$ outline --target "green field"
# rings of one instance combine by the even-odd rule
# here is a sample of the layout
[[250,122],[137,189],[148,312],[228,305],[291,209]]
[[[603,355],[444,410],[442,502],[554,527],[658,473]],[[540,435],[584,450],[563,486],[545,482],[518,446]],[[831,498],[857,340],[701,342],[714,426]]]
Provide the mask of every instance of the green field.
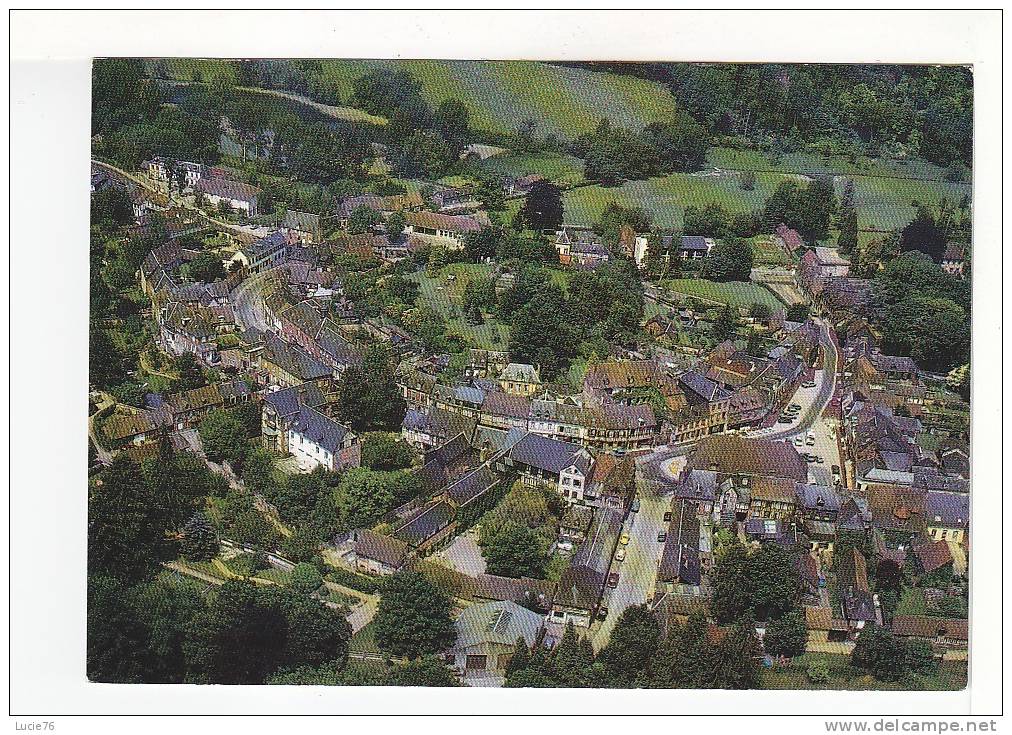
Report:
[[[448,333],[459,335],[471,345],[477,348],[493,350],[504,350],[509,336],[509,328],[489,318],[482,325],[470,325],[462,316],[461,306],[464,288],[469,277],[487,277],[490,272],[490,266],[468,263],[459,263],[446,266],[435,275],[426,271],[407,276],[420,284],[418,306],[428,306],[442,315],[446,322]],[[453,275],[453,280],[447,277]]]
[[693,297],[741,308],[747,308],[756,303],[763,303],[774,309],[782,307],[782,302],[771,292],[762,286],[749,282],[734,282],[722,283],[701,279],[672,279],[661,282],[663,286],[671,292],[686,296]]
[[572,156],[547,154],[542,155],[505,154],[490,157],[481,163],[481,167],[487,171],[500,175],[518,177],[534,174],[539,174],[552,181],[560,184],[569,185],[577,183],[583,179],[583,165],[581,160]]
[[[937,672],[929,676],[919,676],[910,683],[880,681],[849,665],[850,656],[818,653],[807,653],[798,657],[785,666],[774,666],[762,671],[762,689],[884,690],[908,690],[913,688],[918,690],[943,691],[964,689],[967,682],[967,667],[965,662],[953,661],[942,662]],[[817,660],[825,661],[829,667],[830,677],[828,682],[816,684],[809,680],[806,673],[809,666]]]
[[527,120],[532,120],[540,134],[552,133],[567,140],[594,129],[602,117],[607,117],[613,124],[639,128],[649,123],[670,118],[676,104],[669,91],[657,83],[629,76],[564,67],[530,61],[384,60],[323,60],[324,74],[340,87],[342,100],[350,98],[353,81],[371,68],[403,69],[414,75],[422,83],[422,95],[434,106],[449,98],[458,98],[470,109],[472,127],[493,132],[512,132]]
[[573,189],[564,193],[564,219],[567,224],[590,225],[597,221],[604,210],[612,202],[625,207],[641,207],[653,216],[653,225],[665,228],[681,229],[685,207],[690,206],[700,208],[715,201],[732,213],[746,212],[761,208],[780,182],[792,177],[782,174],[758,174],[754,190],[748,191],[741,188],[739,174],[732,172],[718,174],[700,172],[693,174],[673,174],[668,176],[628,182],[620,186],[606,187],[597,185]]

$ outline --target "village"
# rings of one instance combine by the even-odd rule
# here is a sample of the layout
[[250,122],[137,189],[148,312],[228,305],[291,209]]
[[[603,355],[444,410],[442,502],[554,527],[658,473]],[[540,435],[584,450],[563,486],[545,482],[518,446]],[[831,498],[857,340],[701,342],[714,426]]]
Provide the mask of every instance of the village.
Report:
[[[118,335],[130,318],[148,341],[119,389],[92,384],[89,412],[90,471],[99,482],[127,460],[145,469],[192,456],[210,490],[174,535],[184,552],[161,561],[162,573],[212,588],[248,579],[261,588],[299,586],[348,621],[347,664],[388,672],[416,658],[437,661],[459,685],[541,687],[536,661],[572,649],[609,667],[632,625],[654,626],[661,640],[697,626],[717,650],[746,628],[765,681],[825,683],[860,653],[862,633],[870,630],[927,659],[917,671],[966,669],[970,479],[969,405],[956,375],[889,352],[873,313],[878,276],[839,247],[809,241],[783,221],[745,240],[701,230],[637,226],[637,217],[615,206],[610,222],[563,218],[557,184],[539,173],[494,178],[495,196],[528,220],[521,235],[486,206],[489,184],[450,186],[434,180],[403,191],[344,195],[326,214],[263,205],[264,192],[238,169],[158,154],[129,170],[96,156],[91,163],[91,193],[103,207],[126,206],[115,237],[150,246],[121,284],[140,316],[108,316],[102,327]],[[410,635],[419,585],[445,601],[451,627],[429,642],[392,643]],[[957,282],[963,276],[967,246],[949,243],[935,271]],[[741,278],[717,278],[741,241],[750,252]],[[470,145],[460,155],[481,161],[488,146]],[[532,221],[558,207],[552,227]],[[642,304],[629,314],[613,306],[629,299]]]

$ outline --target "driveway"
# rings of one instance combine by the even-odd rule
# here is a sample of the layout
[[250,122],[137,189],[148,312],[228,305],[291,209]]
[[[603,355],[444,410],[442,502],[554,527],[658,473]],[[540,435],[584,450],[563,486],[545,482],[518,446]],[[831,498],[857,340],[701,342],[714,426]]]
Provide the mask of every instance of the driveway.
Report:
[[594,649],[599,649],[608,641],[610,634],[622,612],[628,607],[646,603],[652,594],[655,584],[657,571],[664,545],[656,540],[658,533],[667,527],[662,515],[670,509],[670,495],[660,493],[647,483],[637,479],[637,497],[641,503],[639,513],[629,513],[623,528],[630,538],[624,562],[613,560],[610,573],[619,572],[619,585],[614,589],[606,588],[601,605],[608,607],[608,616],[593,635]]

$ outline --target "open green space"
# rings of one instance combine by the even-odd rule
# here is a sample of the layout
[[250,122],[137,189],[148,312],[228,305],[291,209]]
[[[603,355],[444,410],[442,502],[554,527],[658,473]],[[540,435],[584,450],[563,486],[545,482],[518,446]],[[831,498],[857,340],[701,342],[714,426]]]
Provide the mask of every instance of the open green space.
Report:
[[782,307],[782,302],[771,292],[762,286],[749,282],[731,282],[723,283],[700,279],[672,279],[663,281],[661,285],[673,293],[745,309],[756,303],[763,303],[774,309]]
[[583,162],[574,156],[547,153],[542,155],[530,154],[504,154],[493,156],[480,163],[482,169],[503,176],[521,177],[533,174],[537,174],[561,185],[570,185],[580,182],[583,178]]
[[757,266],[786,266],[790,264],[790,260],[785,250],[779,245],[775,241],[772,236],[766,235],[761,235],[751,239],[751,243],[754,255],[754,264]]
[[418,306],[427,306],[442,315],[446,323],[448,333],[458,335],[476,348],[494,350],[505,350],[509,335],[509,327],[490,318],[480,325],[469,324],[463,317],[461,305],[466,284],[470,278],[487,277],[490,273],[490,265],[459,263],[443,267],[436,275],[427,270],[407,276],[418,282],[420,287]]
[[[964,688],[967,682],[967,667],[965,662],[953,661],[943,661],[936,672],[927,676],[918,676],[907,682],[887,682],[881,681],[851,666],[849,656],[819,653],[805,653],[784,666],[777,665],[762,670],[762,689],[884,690],[900,691],[913,689],[934,691],[943,690],[958,690]],[[807,676],[807,668],[820,659],[829,666],[829,681],[820,683],[812,683]]]

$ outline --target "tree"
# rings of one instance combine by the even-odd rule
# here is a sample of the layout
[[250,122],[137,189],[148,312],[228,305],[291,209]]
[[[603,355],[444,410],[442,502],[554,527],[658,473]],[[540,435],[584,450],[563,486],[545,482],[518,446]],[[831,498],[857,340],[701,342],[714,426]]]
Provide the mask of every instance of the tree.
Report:
[[899,247],[902,252],[917,251],[925,253],[936,263],[940,263],[946,247],[946,239],[944,231],[939,227],[934,216],[928,207],[918,204],[916,216],[913,221],[905,227],[900,234]]
[[227,537],[236,542],[262,548],[274,548],[279,540],[280,534],[274,525],[264,517],[263,513],[255,507],[253,496],[247,493],[230,492],[226,498],[225,506],[222,512],[222,523]]
[[345,526],[349,528],[371,527],[386,513],[395,506],[394,481],[396,477],[393,473],[381,472],[361,467],[348,471],[342,478],[336,490],[336,503]]
[[750,244],[742,238],[729,238],[714,246],[703,263],[701,274],[704,278],[717,281],[749,281],[754,261],[754,255]]
[[138,465],[124,454],[118,454],[110,465],[95,481],[90,489],[88,508],[88,560],[89,574],[106,576],[127,582],[138,581],[152,574],[158,567],[159,562],[170,555],[165,536],[167,528],[159,522],[156,506]]
[[767,627],[763,641],[764,648],[768,653],[792,658],[804,652],[807,639],[807,628],[803,614],[798,609],[788,613],[778,620],[771,621]]
[[464,240],[464,246],[467,253],[472,262],[480,263],[490,260],[496,256],[500,249],[505,235],[503,228],[496,225],[490,225],[466,234]]
[[747,170],[742,172],[740,179],[740,186],[745,191],[753,191],[756,183],[756,175],[754,170]]
[[801,323],[806,322],[809,316],[809,307],[803,303],[788,305],[785,315],[785,319],[789,321]]
[[388,352],[382,347],[370,347],[361,366],[351,366],[345,372],[338,390],[338,413],[355,431],[386,430],[399,430],[406,408],[389,361]]
[[126,375],[127,365],[124,357],[106,331],[93,323],[90,329],[89,352],[89,382],[95,387],[101,389],[107,389],[122,382]]
[[207,382],[202,369],[195,356],[189,352],[185,352],[177,357],[174,362],[174,367],[179,377],[173,381],[172,388],[173,392],[182,392],[205,386]]
[[608,643],[600,652],[598,660],[603,666],[607,681],[613,686],[640,686],[651,675],[652,665],[660,640],[660,629],[656,618],[643,605],[627,607],[620,616],[612,632]]
[[456,99],[450,98],[442,102],[436,110],[434,116],[435,127],[449,146],[454,155],[459,155],[467,143],[470,134],[469,123],[469,110],[463,103]]
[[904,642],[886,628],[875,625],[868,625],[861,631],[851,655],[851,664],[857,668],[866,670],[876,678],[885,681],[893,681],[900,678],[905,673],[907,665]]
[[187,643],[187,653],[194,666],[193,683],[263,684],[285,659],[287,621],[279,606],[258,590],[254,583],[248,580],[231,579],[219,588],[193,626],[194,635]]
[[547,555],[542,542],[528,526],[516,522],[505,525],[500,531],[490,538],[482,537],[482,552],[486,560],[489,573],[501,576],[516,578],[522,577],[543,578]]
[[737,334],[737,330],[739,325],[738,312],[736,308],[731,306],[725,306],[723,309],[719,310],[716,319],[714,320],[712,334],[714,338],[719,342],[734,338]]
[[939,667],[930,643],[924,640],[912,639],[905,642],[904,666],[907,671],[918,674],[931,674]]
[[312,564],[306,563],[298,563],[292,570],[288,584],[288,587],[294,592],[301,595],[309,595],[318,590],[323,584],[323,580],[318,570]]
[[842,254],[847,255],[854,253],[857,248],[858,242],[858,225],[857,210],[852,207],[845,210],[843,215],[839,234],[837,240],[837,247]]
[[460,685],[453,673],[443,662],[432,656],[424,656],[424,657],[412,660],[402,665],[395,665],[388,673],[384,684],[391,686],[455,687]]
[[538,231],[559,229],[563,221],[563,204],[560,190],[556,185],[546,181],[538,181],[527,195],[521,213],[522,217],[528,228]]
[[[550,663],[559,685],[565,687],[585,687],[592,685],[592,677],[591,668],[594,662],[593,649],[587,645],[589,640],[580,638],[577,634],[573,623],[571,619],[567,624],[564,634],[558,646],[552,651]],[[522,647],[526,650],[526,644]]]
[[328,665],[342,668],[347,664],[349,642],[352,634],[351,626],[339,611],[329,607],[321,601],[308,597],[296,589],[265,588],[267,602],[281,611],[286,623],[283,633],[284,645],[280,658],[279,667],[290,669],[308,666],[313,667]]
[[443,651],[452,645],[456,637],[455,629],[449,613],[450,604],[448,598],[419,573],[402,571],[387,578],[382,585],[380,602],[375,619],[375,640],[381,649],[393,655],[415,658],[428,653],[435,653]]
[[406,225],[405,215],[401,211],[397,211],[390,214],[386,221],[385,227],[387,236],[393,241],[399,238],[402,234]]
[[715,617],[722,622],[729,622],[751,616],[766,621],[778,620],[797,605],[800,593],[799,579],[790,552],[776,545],[763,545],[751,555],[741,544],[733,544],[718,561],[716,565],[712,611]]
[[204,252],[199,255],[187,264],[188,274],[192,280],[202,282],[213,282],[221,279],[225,277],[225,271],[223,263],[221,259],[212,253]]
[[150,631],[139,619],[129,601],[129,589],[118,580],[102,576],[89,576],[87,590],[87,639],[86,668],[88,679],[93,682],[132,683],[142,682],[149,663]]
[[572,328],[564,317],[567,311],[564,297],[556,286],[547,290],[541,299],[535,299],[521,307],[513,316],[509,345],[510,353],[516,360],[540,366],[542,377],[552,378],[559,374],[576,354],[576,345]]
[[505,667],[504,672],[507,680],[514,674],[527,668],[531,659],[531,654],[528,646],[523,636],[518,636],[514,652]]
[[713,670],[712,685],[718,688],[735,689],[757,689],[761,687],[760,659],[762,655],[761,646],[755,632],[754,623],[746,617],[735,624],[716,648],[713,659]]
[[198,512],[193,515],[183,528],[183,538],[182,549],[184,557],[196,561],[205,561],[209,560],[218,554],[219,546],[218,537],[211,523],[203,513]]
[[204,451],[208,458],[214,462],[221,462],[226,460],[237,462],[244,460],[250,448],[247,432],[241,421],[225,410],[215,410],[208,414],[198,426],[198,430]]
[[370,469],[387,471],[410,468],[414,461],[416,454],[413,448],[395,434],[383,432],[373,432],[365,435],[362,440],[361,457],[362,465]]
[[133,221],[133,212],[131,200],[125,189],[114,185],[91,194],[91,224],[98,225],[109,230],[129,224]]
[[382,221],[382,217],[379,212],[365,205],[360,205],[349,215],[347,227],[347,231],[352,235],[370,232],[377,225]]
[[757,302],[750,307],[750,316],[757,321],[762,322],[768,321],[772,315],[772,311],[768,304]]

